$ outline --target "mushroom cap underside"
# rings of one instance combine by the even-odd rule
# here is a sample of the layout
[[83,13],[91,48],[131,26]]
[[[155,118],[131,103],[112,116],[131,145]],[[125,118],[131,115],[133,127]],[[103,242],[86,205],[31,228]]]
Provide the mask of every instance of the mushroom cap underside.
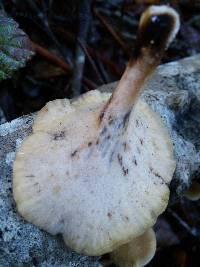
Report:
[[188,199],[192,201],[196,201],[200,199],[200,182],[196,181],[193,181],[190,187],[186,192],[185,195]]
[[156,236],[154,231],[150,228],[141,235],[137,237],[130,242],[121,246],[110,254],[111,259],[117,266],[122,267],[141,267],[146,265],[153,257],[156,251]]
[[115,136],[113,132],[105,129],[103,133],[99,134],[98,115],[103,106],[109,98],[110,94],[100,92],[97,90],[89,92],[74,102],[65,99],[49,102],[38,114],[33,127],[33,132],[23,143],[18,152],[14,163],[13,180],[13,192],[18,211],[25,219],[52,234],[61,233],[67,245],[78,252],[90,255],[100,255],[109,252],[141,234],[154,224],[159,214],[163,212],[168,202],[169,192],[168,186],[171,180],[175,167],[172,145],[168,133],[159,116],[151,110],[149,106],[141,100],[138,101],[130,115],[128,126],[124,131]]

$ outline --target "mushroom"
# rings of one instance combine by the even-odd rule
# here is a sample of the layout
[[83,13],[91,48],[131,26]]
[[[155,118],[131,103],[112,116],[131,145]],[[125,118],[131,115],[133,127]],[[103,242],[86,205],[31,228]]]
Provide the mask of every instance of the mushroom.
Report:
[[153,257],[155,253],[156,249],[156,237],[154,232],[152,228],[151,228],[145,232],[141,235],[137,237],[129,243],[125,244],[121,246],[117,249],[110,253],[110,257],[113,263],[120,267],[141,267],[147,264]]
[[141,235],[154,224],[157,218],[166,208],[169,196],[169,185],[175,169],[175,161],[173,155],[173,147],[168,132],[161,119],[139,96],[147,79],[159,63],[164,52],[176,34],[179,28],[179,18],[177,14],[172,8],[165,6],[152,6],[143,13],[139,24],[138,37],[132,56],[120,81],[112,94],[101,93],[97,90],[91,91],[74,100],[63,99],[51,101],[38,113],[33,126],[33,132],[23,143],[16,155],[13,172],[13,193],[18,212],[28,221],[54,235],[60,233],[69,247],[80,253],[88,255],[101,255],[111,251]]
[[197,181],[193,181],[190,187],[186,193],[185,194],[185,195],[188,199],[192,201],[196,201],[200,199],[200,183]]

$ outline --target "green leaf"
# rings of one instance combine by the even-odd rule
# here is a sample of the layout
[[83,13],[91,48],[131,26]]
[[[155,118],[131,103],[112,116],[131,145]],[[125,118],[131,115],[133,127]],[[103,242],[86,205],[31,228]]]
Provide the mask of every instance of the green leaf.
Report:
[[0,81],[7,78],[11,76],[14,71],[20,68],[25,66],[26,61],[29,60],[34,53],[31,47],[31,44],[26,34],[20,29],[19,28],[18,23],[16,22],[11,18],[7,17],[7,15],[1,11],[0,12]]

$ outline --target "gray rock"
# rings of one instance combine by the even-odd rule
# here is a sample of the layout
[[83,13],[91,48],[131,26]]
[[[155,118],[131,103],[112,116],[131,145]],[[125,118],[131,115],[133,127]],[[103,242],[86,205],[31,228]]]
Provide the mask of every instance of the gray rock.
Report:
[[[65,246],[62,240],[59,236],[54,237],[48,234],[25,221],[17,214],[12,196],[12,164],[15,157],[16,150],[27,135],[31,134],[31,128],[35,114],[22,117],[11,122],[0,125],[0,210],[0,267],[36,266],[43,267],[49,266],[60,267],[84,266],[93,267],[101,266],[96,257],[86,257],[73,252]],[[172,196],[180,195],[185,190],[200,171],[200,90],[199,86],[200,76],[200,54],[192,57],[160,66],[149,82],[148,89],[144,92],[143,96],[156,112],[160,113],[161,117],[167,125],[173,140],[175,151],[175,155],[177,162],[177,166],[171,187]],[[116,83],[101,86],[100,90],[105,91],[111,91]]]

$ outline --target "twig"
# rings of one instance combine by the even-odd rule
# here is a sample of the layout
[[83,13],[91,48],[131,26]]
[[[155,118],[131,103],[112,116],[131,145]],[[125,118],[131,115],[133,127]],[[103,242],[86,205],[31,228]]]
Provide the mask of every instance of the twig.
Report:
[[[32,9],[36,14],[38,18],[42,25],[43,25],[44,29],[39,25],[42,29],[48,36],[53,42],[59,51],[63,58],[66,58],[65,52],[64,50],[58,41],[51,29],[49,25],[48,15],[47,12],[47,8],[43,0],[42,3],[42,9],[38,7],[34,0],[26,0],[27,3]],[[43,12],[40,11],[43,10]]]
[[90,91],[91,90],[92,90],[98,87],[97,84],[85,77],[83,77],[83,81],[84,85],[86,85]]
[[76,96],[80,95],[81,91],[81,85],[83,74],[84,67],[85,63],[85,54],[79,43],[80,41],[83,45],[85,44],[91,19],[91,10],[90,12],[91,6],[91,0],[84,0],[80,2],[79,22],[79,29],[78,36],[79,42],[77,43],[75,59],[74,60],[74,73],[73,77],[72,86],[73,95]]
[[88,60],[93,69],[97,76],[97,77],[101,83],[104,83],[104,81],[101,76],[92,58],[89,53],[87,47],[81,42],[82,41],[78,39],[78,42],[83,51],[87,57]]
[[120,78],[123,72],[123,69],[119,69],[117,65],[118,64],[116,64],[110,60],[100,54],[101,53],[96,52],[92,49],[90,49],[91,56],[92,55],[94,55],[105,64],[110,71],[113,75],[117,76],[117,78]]
[[101,60],[96,56],[96,60],[97,66],[99,70],[99,74],[100,73],[102,78],[104,82],[105,83],[109,83],[110,81],[108,74],[104,67],[104,65],[103,65]]
[[105,17],[99,13],[98,12],[94,7],[93,11],[96,16],[101,22],[104,26],[109,32],[121,47],[125,53],[126,54],[129,56],[128,48],[127,47],[124,42],[114,29],[112,27]]
[[[32,41],[31,40],[31,44],[34,50],[39,54],[50,62],[58,66],[63,69],[67,73],[71,75],[72,74],[72,70],[70,66],[62,59],[60,58],[56,55],[48,51],[47,49]],[[83,79],[83,83],[90,89],[93,89],[97,87],[97,85],[93,82],[89,80],[90,79],[84,77]]]
[[68,73],[71,73],[72,72],[70,66],[63,60],[54,54],[50,52],[45,48],[41,46],[40,45],[35,43],[36,42],[31,41],[31,44],[33,48],[37,53],[41,55],[49,61],[59,66]]
[[[92,48],[88,46],[86,46],[86,48],[88,52],[91,57],[98,58],[100,60],[108,67],[112,74],[118,77],[121,77],[123,70],[124,69],[119,69],[117,65],[115,63],[108,59],[104,56],[103,56]],[[75,38],[73,34],[67,31],[62,29],[63,28],[59,28],[58,30],[59,32],[68,42],[73,43],[75,42]]]
[[198,230],[194,227],[190,227],[179,215],[172,210],[173,209],[168,208],[167,210],[170,215],[174,218],[175,218],[178,223],[190,234],[195,237],[199,236],[200,234]]

